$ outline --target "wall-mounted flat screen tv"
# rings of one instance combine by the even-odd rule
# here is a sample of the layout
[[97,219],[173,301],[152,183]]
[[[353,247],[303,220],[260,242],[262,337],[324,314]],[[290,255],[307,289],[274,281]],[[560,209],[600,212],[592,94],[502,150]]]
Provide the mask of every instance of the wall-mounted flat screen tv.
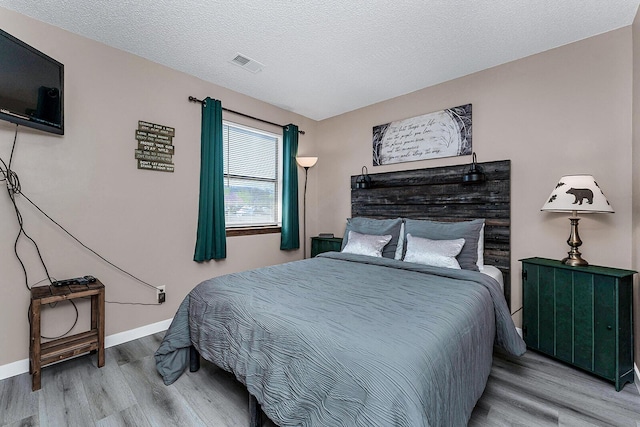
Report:
[[63,95],[64,65],[0,29],[0,119],[21,125],[60,135],[64,135],[64,99]]

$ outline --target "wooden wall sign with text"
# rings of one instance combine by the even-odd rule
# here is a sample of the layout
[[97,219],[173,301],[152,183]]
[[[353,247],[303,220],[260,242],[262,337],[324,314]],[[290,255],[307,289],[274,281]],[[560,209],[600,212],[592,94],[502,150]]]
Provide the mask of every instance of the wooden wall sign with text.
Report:
[[138,169],[143,169],[167,172],[174,172],[174,165],[172,159],[174,152],[174,147],[171,141],[175,135],[175,128],[167,126],[155,124],[143,121],[139,121],[135,135],[138,145],[135,151],[135,157],[138,161]]

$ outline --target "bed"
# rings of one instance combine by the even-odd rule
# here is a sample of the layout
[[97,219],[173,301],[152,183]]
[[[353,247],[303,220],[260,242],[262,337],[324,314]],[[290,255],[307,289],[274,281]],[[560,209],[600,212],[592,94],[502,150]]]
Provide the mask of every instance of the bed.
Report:
[[[508,292],[477,265],[479,219],[446,224],[408,218],[354,219],[347,226],[343,251],[323,254],[315,258],[222,276],[205,281],[192,290],[182,303],[156,355],[157,368],[166,385],[174,382],[189,365],[190,356],[197,354],[236,375],[269,418],[281,426],[405,426],[466,425],[475,404],[483,392],[491,367],[494,344],[517,356],[525,351],[525,344],[516,333],[504,295]],[[459,233],[462,226],[467,241],[453,258],[464,268],[448,268],[403,260],[408,256],[424,253],[415,251],[416,245],[430,241],[430,233]],[[376,243],[381,256],[367,256],[352,248],[363,245],[370,250],[369,240],[379,240],[381,235],[387,241]],[[371,228],[392,234],[367,234]],[[465,249],[475,237],[476,245],[463,254]],[[483,218],[483,232],[489,227]]]

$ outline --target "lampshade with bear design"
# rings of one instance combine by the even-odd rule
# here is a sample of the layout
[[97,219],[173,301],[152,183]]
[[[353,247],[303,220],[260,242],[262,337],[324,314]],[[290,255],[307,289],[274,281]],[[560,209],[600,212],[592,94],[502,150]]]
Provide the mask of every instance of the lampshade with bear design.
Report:
[[566,212],[571,212],[576,211],[580,213],[614,213],[613,209],[592,175],[568,175],[561,178],[544,205],[541,210],[545,211]]
[[571,175],[563,176],[553,190],[541,210],[553,212],[571,212],[572,216],[569,218],[571,222],[571,233],[567,242],[571,247],[568,257],[561,260],[565,264],[575,266],[583,266],[588,265],[588,262],[582,258],[578,248],[582,243],[578,233],[578,213],[614,213],[613,209],[599,186],[592,175]]

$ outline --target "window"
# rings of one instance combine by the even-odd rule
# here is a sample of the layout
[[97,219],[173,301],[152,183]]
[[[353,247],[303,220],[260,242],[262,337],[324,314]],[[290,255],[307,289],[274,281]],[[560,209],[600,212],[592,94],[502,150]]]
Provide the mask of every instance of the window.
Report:
[[271,226],[276,227],[281,225],[281,185],[282,167],[280,158],[282,149],[282,136],[273,134],[256,129],[246,127],[224,121],[223,127],[224,180],[225,204],[225,219],[227,229]]

